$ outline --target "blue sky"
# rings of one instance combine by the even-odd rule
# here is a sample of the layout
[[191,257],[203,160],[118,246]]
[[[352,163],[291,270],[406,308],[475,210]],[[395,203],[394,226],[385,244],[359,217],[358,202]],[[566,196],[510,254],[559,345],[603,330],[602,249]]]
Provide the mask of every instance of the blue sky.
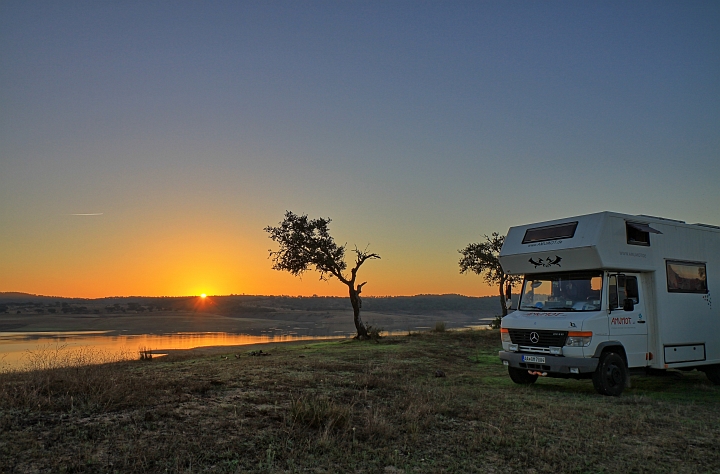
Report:
[[[720,225],[720,3],[711,2],[36,2],[0,2],[0,256],[6,263],[0,271],[0,290],[85,296],[133,294],[241,293],[342,294],[342,287],[308,275],[300,281],[270,270],[266,252],[272,245],[262,228],[280,221],[285,210],[333,218],[331,229],[339,242],[367,246],[384,258],[367,264],[367,294],[490,293],[478,277],[458,275],[457,249],[494,231],[505,233],[509,226],[604,210],[652,215]],[[103,213],[99,216],[69,216],[74,213]]]

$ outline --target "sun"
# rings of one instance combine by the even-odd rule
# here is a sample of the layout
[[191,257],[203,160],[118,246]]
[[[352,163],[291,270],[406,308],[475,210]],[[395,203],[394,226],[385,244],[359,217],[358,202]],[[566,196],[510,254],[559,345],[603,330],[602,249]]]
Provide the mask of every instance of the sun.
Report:
[[203,293],[199,296],[204,299],[205,298],[208,296],[204,293]]

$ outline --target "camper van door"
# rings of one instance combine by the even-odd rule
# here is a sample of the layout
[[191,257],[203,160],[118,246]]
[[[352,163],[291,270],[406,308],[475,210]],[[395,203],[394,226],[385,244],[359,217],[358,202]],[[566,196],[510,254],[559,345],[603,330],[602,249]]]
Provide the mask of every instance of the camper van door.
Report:
[[608,316],[610,339],[620,341],[625,348],[629,367],[639,367],[647,365],[646,356],[648,344],[648,325],[644,297],[642,293],[641,274],[631,273],[613,274],[608,276],[608,300],[611,311]]

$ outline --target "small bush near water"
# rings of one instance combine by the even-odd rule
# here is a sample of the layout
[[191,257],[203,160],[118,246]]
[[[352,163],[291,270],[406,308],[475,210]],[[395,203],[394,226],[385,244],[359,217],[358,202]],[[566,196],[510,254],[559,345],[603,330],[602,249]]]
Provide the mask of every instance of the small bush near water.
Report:
[[[376,342],[355,340],[275,346],[271,358],[223,353],[204,357],[166,358],[86,366],[61,367],[0,374],[0,472],[401,472],[528,472],[720,472],[720,391],[699,372],[677,373],[672,377],[634,377],[632,387],[619,398],[597,396],[590,381],[541,379],[533,386],[513,385],[498,358],[499,331],[481,330],[414,333],[405,337],[386,336]],[[434,376],[441,369],[446,377]]]

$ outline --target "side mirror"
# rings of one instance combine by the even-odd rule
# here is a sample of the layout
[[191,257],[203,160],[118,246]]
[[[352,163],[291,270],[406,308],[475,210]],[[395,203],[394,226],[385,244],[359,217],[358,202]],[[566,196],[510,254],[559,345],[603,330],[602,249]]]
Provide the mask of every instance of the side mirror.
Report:
[[627,298],[623,300],[623,310],[626,311],[633,311],[634,309],[634,303],[633,299],[629,298]]

